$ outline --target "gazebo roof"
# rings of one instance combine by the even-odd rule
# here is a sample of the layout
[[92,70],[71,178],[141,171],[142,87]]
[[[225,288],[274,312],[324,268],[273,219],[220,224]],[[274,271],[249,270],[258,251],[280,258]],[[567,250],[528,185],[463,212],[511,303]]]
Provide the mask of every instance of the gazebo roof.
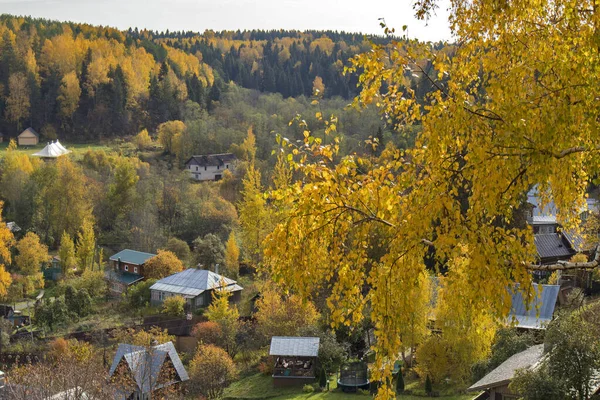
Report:
[[271,341],[270,352],[270,356],[282,356],[305,357],[317,357],[318,355],[320,339],[319,337],[290,337],[274,336]]

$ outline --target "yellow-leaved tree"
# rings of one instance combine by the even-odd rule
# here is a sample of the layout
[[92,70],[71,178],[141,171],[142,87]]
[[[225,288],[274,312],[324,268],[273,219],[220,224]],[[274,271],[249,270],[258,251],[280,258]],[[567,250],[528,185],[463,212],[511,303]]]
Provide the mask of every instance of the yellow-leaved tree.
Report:
[[43,264],[49,261],[50,259],[47,246],[40,242],[40,238],[33,232],[28,232],[23,238],[19,240],[15,246],[18,252],[15,258],[15,264],[21,273],[27,276],[31,276],[40,272]]
[[231,278],[237,279],[239,272],[239,263],[240,251],[236,239],[235,232],[232,230],[226,243],[225,249],[225,253],[224,257],[225,259],[226,275]]
[[158,254],[147,261],[144,265],[144,275],[146,279],[161,279],[172,274],[183,271],[184,269],[183,263],[177,257],[173,252],[165,250],[158,250]]
[[185,124],[181,121],[169,121],[163,123],[159,125],[157,129],[158,135],[158,142],[162,145],[166,152],[173,154],[175,151],[177,142],[180,139],[186,128]]
[[[390,41],[354,58],[350,70],[360,73],[361,91],[354,105],[376,104],[390,129],[401,132],[407,124],[419,127],[414,149],[403,151],[388,147],[378,159],[368,159],[354,155],[340,158],[335,118],[322,119],[327,136],[315,138],[301,118],[297,121],[304,130],[304,142],[297,146],[291,141],[279,141],[290,152],[291,164],[302,178],[275,193],[274,199],[285,199],[291,210],[265,241],[265,263],[270,274],[295,292],[309,298],[318,290],[327,289],[333,324],[357,324],[368,308],[377,339],[372,378],[383,382],[377,398],[386,399],[395,396],[391,387],[391,364],[404,345],[400,339],[404,321],[422,305],[408,301],[414,291],[426,290],[421,276],[432,271],[438,278],[437,305],[431,315],[441,333],[438,338],[458,350],[462,369],[487,355],[495,326],[504,322],[511,304],[508,288],[518,284],[525,297],[531,300],[531,269],[555,270],[598,266],[598,257],[590,262],[536,266],[532,231],[522,221],[519,211],[529,190],[536,185],[544,203],[552,198],[559,211],[559,220],[567,229],[577,226],[590,179],[600,172],[599,152],[600,79],[600,8],[596,0],[480,1],[450,0],[450,26],[458,44],[449,51],[410,39]],[[432,86],[432,92],[418,99],[407,76]],[[436,0],[416,1],[417,16],[425,18],[436,4]],[[428,59],[432,68],[422,67]],[[465,377],[459,370],[455,377]]]
[[4,298],[8,294],[8,289],[12,282],[10,274],[6,271],[4,263],[11,263],[11,254],[10,249],[14,243],[14,236],[3,220],[2,217],[3,202],[0,200],[0,298]]

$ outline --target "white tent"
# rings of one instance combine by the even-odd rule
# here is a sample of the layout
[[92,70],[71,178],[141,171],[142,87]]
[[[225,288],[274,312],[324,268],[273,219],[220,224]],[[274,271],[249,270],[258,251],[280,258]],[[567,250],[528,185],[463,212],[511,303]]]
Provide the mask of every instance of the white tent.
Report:
[[51,142],[47,144],[45,148],[38,152],[32,155],[35,156],[45,158],[56,158],[71,152],[69,151],[57,141],[55,142]]
[[57,139],[54,144],[55,144],[55,146],[59,148],[63,153],[64,154],[70,153],[70,151],[65,148]]

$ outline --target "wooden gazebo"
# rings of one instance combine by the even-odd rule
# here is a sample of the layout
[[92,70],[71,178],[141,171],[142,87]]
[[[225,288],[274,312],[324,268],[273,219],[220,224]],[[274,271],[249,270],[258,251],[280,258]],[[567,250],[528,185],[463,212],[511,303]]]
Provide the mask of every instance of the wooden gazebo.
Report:
[[275,361],[273,377],[275,386],[293,386],[297,385],[301,386],[315,381],[316,375],[316,366],[318,355],[320,339],[317,337],[283,337],[277,336],[271,338],[270,355]]

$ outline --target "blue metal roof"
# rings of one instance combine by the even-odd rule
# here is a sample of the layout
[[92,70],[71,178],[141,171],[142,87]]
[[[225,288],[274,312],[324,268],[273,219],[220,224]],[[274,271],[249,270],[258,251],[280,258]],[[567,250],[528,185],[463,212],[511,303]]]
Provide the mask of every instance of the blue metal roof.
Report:
[[117,272],[110,270],[105,275],[107,279],[120,282],[126,285],[130,285],[140,280],[144,279],[142,275],[124,272]]
[[155,256],[156,254],[141,252],[129,249],[125,249],[108,258],[112,261],[117,261],[120,259],[122,262],[135,265],[141,265],[145,263],[149,259]]
[[538,285],[534,283],[533,287],[536,294],[527,308],[521,292],[516,287],[512,294],[512,304],[509,319],[509,323],[516,322],[516,326],[520,328],[537,329],[545,329],[545,325],[551,321],[553,316],[560,288],[560,285]]

